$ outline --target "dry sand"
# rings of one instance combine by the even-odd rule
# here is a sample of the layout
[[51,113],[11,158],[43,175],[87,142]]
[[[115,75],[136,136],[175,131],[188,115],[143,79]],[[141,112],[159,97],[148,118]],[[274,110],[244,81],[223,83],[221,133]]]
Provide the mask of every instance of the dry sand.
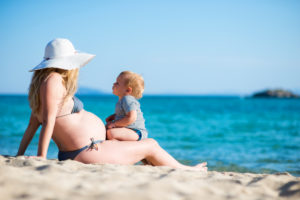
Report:
[[209,171],[207,174],[198,172],[174,169],[166,167],[158,167],[135,165],[137,166],[111,165],[100,165],[84,164],[74,161],[43,160],[34,158],[29,159],[22,157],[8,157],[0,156],[0,199],[6,200],[13,199],[82,199],[127,200],[143,199],[148,200],[155,199],[162,200],[193,199],[197,200],[204,199],[210,200],[221,199],[300,199],[300,178],[292,176],[288,173],[274,174],[259,174]]

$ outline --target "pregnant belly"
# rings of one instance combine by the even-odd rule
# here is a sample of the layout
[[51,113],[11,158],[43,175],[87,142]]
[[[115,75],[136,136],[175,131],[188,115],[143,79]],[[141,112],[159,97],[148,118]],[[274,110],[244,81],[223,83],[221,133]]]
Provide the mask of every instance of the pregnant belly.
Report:
[[104,125],[100,118],[93,114],[84,110],[79,113],[69,115],[64,118],[57,118],[53,135],[53,139],[57,145],[60,150],[64,151],[68,151],[77,149],[89,144],[90,142],[90,138],[94,138],[96,140],[105,140],[106,136],[106,130]]

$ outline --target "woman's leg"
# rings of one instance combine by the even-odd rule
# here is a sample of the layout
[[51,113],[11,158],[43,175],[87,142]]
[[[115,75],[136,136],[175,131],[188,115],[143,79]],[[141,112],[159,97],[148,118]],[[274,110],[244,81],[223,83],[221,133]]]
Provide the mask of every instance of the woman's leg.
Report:
[[168,166],[174,168],[188,169],[192,170],[207,171],[206,163],[202,163],[193,167],[181,164],[163,149],[161,148],[155,140],[151,139],[145,139],[140,141],[105,141],[99,145],[98,144],[99,149],[98,151],[94,150],[86,150],[80,153],[75,159],[76,160],[85,163],[95,163],[126,164],[133,164],[138,162],[145,158],[155,166]]

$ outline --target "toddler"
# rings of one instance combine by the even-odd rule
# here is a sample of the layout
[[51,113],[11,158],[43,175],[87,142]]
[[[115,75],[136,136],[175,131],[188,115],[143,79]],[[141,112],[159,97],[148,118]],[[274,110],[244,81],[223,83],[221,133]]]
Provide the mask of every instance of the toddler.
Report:
[[115,113],[106,118],[107,126],[107,139],[112,140],[130,141],[134,141],[143,139],[147,138],[148,134],[145,125],[145,121],[143,115],[140,108],[140,104],[137,99],[141,99],[144,89],[144,82],[143,78],[139,75],[135,73],[128,71],[124,71],[119,74],[113,86],[113,94],[119,97],[119,100],[116,105],[115,109]]

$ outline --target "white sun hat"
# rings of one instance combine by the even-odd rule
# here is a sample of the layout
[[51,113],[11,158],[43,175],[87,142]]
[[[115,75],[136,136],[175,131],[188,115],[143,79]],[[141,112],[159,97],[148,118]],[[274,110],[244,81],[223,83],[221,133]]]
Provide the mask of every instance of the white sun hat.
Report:
[[56,38],[48,43],[45,49],[44,60],[38,65],[31,70],[30,69],[31,72],[37,70],[48,68],[58,68],[68,70],[70,70],[82,67],[85,65],[95,57],[95,55],[76,51],[72,43],[67,39],[60,38]]

